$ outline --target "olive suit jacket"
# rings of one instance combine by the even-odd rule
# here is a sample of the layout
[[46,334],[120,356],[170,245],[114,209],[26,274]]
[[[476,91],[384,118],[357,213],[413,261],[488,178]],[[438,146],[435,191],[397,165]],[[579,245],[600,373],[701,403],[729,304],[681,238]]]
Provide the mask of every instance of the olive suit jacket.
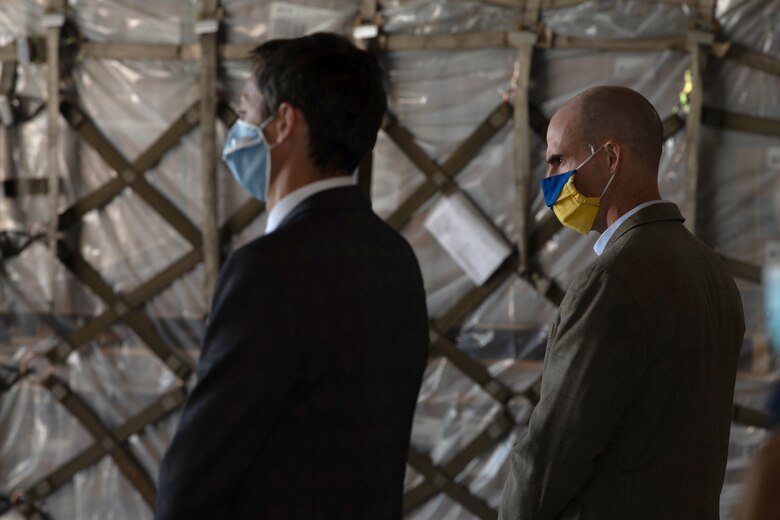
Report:
[[499,518],[506,519],[698,520],[719,518],[719,497],[726,465],[736,367],[745,329],[740,294],[719,257],[685,228],[679,209],[673,203],[660,203],[643,208],[620,225],[600,257],[573,281],[550,330],[545,359],[540,400],[531,417],[528,431],[513,447]]
[[355,519],[401,520],[402,492],[413,415],[428,353],[428,327],[424,287],[416,257],[408,243],[377,216],[359,188],[350,186],[322,191],[302,201],[274,231],[233,252],[220,272],[198,367],[197,382],[184,407],[178,429],[160,468],[156,513],[157,520],[280,520]]

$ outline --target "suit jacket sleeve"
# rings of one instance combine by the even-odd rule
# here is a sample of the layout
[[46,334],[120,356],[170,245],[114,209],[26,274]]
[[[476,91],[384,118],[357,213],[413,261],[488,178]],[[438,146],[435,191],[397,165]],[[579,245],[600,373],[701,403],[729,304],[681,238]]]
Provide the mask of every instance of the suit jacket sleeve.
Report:
[[514,445],[510,458],[510,469],[502,496],[501,519],[558,519],[578,492],[594,474],[594,462],[605,449],[621,417],[641,387],[646,361],[645,333],[642,329],[636,305],[617,280],[595,264],[573,282],[561,306],[556,332],[554,327],[547,345],[540,400],[530,419],[528,432]]
[[223,519],[228,513],[233,489],[262,443],[291,387],[298,354],[289,323],[293,318],[292,307],[283,277],[270,258],[238,250],[230,258],[221,272],[215,293],[213,308],[204,339],[197,375],[197,383],[186,401],[177,431],[160,468],[155,516],[160,520],[198,518]]

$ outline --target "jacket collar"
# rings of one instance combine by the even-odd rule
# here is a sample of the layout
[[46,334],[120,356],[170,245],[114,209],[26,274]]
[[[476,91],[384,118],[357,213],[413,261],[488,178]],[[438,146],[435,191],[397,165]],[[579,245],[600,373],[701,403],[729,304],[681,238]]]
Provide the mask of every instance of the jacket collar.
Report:
[[610,239],[605,248],[607,249],[622,236],[636,227],[655,222],[666,221],[675,221],[684,222],[684,218],[676,204],[669,202],[665,202],[648,206],[640,210],[623,222]]
[[315,194],[305,199],[282,220],[277,229],[283,228],[298,220],[307,214],[315,212],[346,211],[371,208],[371,202],[359,186],[347,186],[346,187],[332,188]]

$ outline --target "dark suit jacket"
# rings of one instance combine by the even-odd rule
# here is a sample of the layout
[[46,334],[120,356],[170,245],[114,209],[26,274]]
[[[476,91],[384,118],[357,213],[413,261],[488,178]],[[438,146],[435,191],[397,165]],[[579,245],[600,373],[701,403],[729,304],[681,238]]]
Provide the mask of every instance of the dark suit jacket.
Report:
[[679,520],[718,519],[719,499],[726,464],[737,359],[743,341],[744,321],[740,295],[733,280],[718,257],[682,226],[683,219],[675,204],[663,203],[643,208],[621,225],[611,239],[601,257],[574,280],[562,304],[547,344],[540,402],[531,416],[528,432],[514,447],[502,501],[501,519],[544,519]]
[[408,243],[374,214],[367,199],[356,186],[328,190],[309,197],[290,214],[277,230],[233,252],[220,273],[199,364],[197,383],[187,400],[177,432],[160,468],[156,515],[157,519],[400,519],[402,515],[402,489],[413,414],[428,352],[428,331],[424,288],[416,258]]

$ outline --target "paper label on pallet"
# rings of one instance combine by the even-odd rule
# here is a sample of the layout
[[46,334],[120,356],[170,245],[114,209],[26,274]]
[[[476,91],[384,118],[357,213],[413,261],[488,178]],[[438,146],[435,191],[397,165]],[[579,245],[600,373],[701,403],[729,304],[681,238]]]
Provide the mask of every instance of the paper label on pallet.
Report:
[[767,150],[767,157],[766,161],[768,169],[774,171],[780,171],[780,147],[769,147]]
[[511,248],[500,234],[488,223],[484,217],[462,193],[442,198],[430,213],[425,222],[425,227],[476,285],[482,285],[498,268],[511,253]]
[[341,28],[346,24],[350,25],[357,12],[357,6],[344,9],[337,10],[298,5],[286,2],[272,2],[270,10],[270,38],[286,38],[295,37],[316,32],[325,31],[341,32]]

